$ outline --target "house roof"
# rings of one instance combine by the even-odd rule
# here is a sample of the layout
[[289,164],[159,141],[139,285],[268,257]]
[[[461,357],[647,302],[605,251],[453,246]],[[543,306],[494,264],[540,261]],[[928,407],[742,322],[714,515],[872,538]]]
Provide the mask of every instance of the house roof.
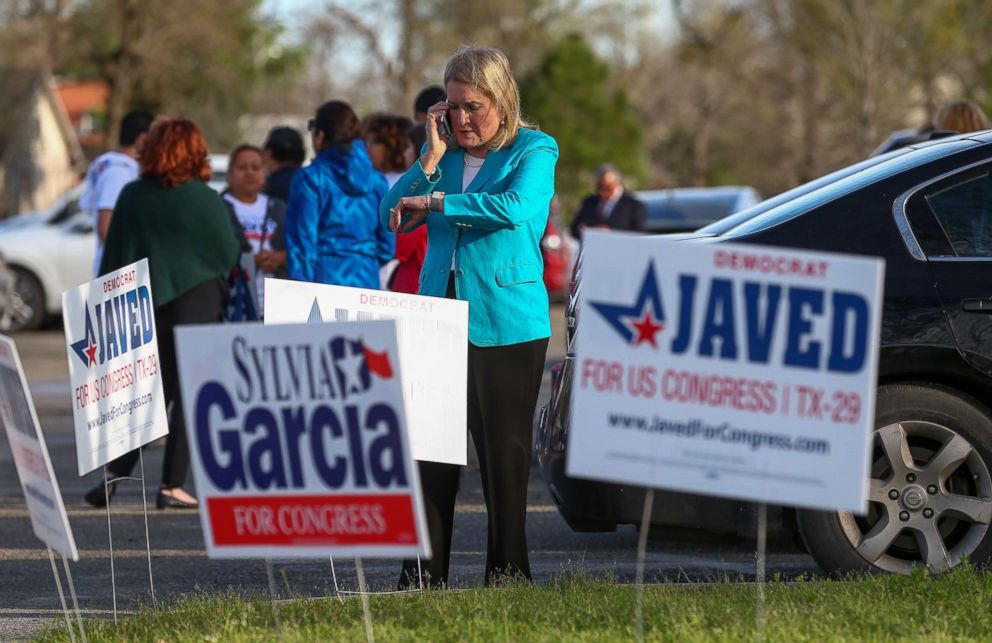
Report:
[[83,81],[79,82],[59,82],[58,91],[70,119],[74,126],[78,126],[83,115],[89,112],[106,112],[108,104],[109,87],[105,81]]

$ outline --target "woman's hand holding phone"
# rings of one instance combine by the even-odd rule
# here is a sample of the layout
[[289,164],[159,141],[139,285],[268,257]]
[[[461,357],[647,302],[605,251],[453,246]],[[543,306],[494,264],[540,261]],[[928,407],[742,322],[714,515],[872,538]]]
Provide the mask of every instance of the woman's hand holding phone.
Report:
[[445,153],[451,134],[448,118],[448,104],[445,100],[432,106],[428,110],[428,118],[425,126],[427,134],[427,148],[420,159],[424,172],[429,175],[433,173],[438,163]]

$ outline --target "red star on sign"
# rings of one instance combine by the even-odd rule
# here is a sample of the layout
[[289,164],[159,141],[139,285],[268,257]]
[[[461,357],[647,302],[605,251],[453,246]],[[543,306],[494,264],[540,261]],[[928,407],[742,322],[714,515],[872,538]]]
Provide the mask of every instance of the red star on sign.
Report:
[[639,320],[632,323],[633,327],[637,333],[633,346],[637,346],[644,342],[650,343],[652,347],[658,348],[655,335],[664,328],[664,324],[655,323],[653,316],[650,309],[645,308],[643,317]]
[[91,343],[86,349],[85,351],[89,359],[89,367],[96,363],[96,352],[97,348],[95,344]]

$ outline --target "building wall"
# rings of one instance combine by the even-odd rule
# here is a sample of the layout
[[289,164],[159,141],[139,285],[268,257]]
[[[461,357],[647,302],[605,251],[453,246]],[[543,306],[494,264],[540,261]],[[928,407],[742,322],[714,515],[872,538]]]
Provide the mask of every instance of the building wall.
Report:
[[60,125],[58,107],[48,92],[35,93],[33,109],[27,111],[16,138],[11,143],[11,149],[7,150],[3,184],[3,202],[2,207],[4,216],[40,209],[52,204],[55,200],[78,180],[73,164],[72,149],[67,145],[65,133]]
[[51,204],[78,180],[74,167],[71,149],[66,143],[65,133],[61,128],[56,106],[51,95],[46,93],[42,95],[36,117],[39,122],[39,136],[33,142],[32,154],[36,159],[41,172],[41,180],[36,189],[31,209],[43,208]]

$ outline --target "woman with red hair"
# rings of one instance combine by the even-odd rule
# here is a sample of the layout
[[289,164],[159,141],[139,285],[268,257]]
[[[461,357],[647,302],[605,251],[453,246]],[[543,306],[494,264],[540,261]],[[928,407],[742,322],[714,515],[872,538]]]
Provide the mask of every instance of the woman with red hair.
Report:
[[[139,158],[140,178],[125,187],[118,198],[111,221],[99,273],[105,274],[144,258],[148,260],[165,403],[171,410],[163,464],[163,477],[157,500],[157,507],[196,507],[197,500],[183,489],[189,470],[189,458],[175,353],[174,330],[178,325],[218,322],[226,306],[228,291],[224,277],[239,259],[240,246],[232,227],[228,212],[220,196],[206,184],[210,174],[206,142],[200,129],[189,120],[178,118],[158,121],[151,129]],[[138,456],[137,450],[108,463],[106,470],[107,479],[129,476]],[[103,481],[84,497],[91,504],[102,507],[105,503]],[[107,490],[111,495],[116,488],[112,483]]]

